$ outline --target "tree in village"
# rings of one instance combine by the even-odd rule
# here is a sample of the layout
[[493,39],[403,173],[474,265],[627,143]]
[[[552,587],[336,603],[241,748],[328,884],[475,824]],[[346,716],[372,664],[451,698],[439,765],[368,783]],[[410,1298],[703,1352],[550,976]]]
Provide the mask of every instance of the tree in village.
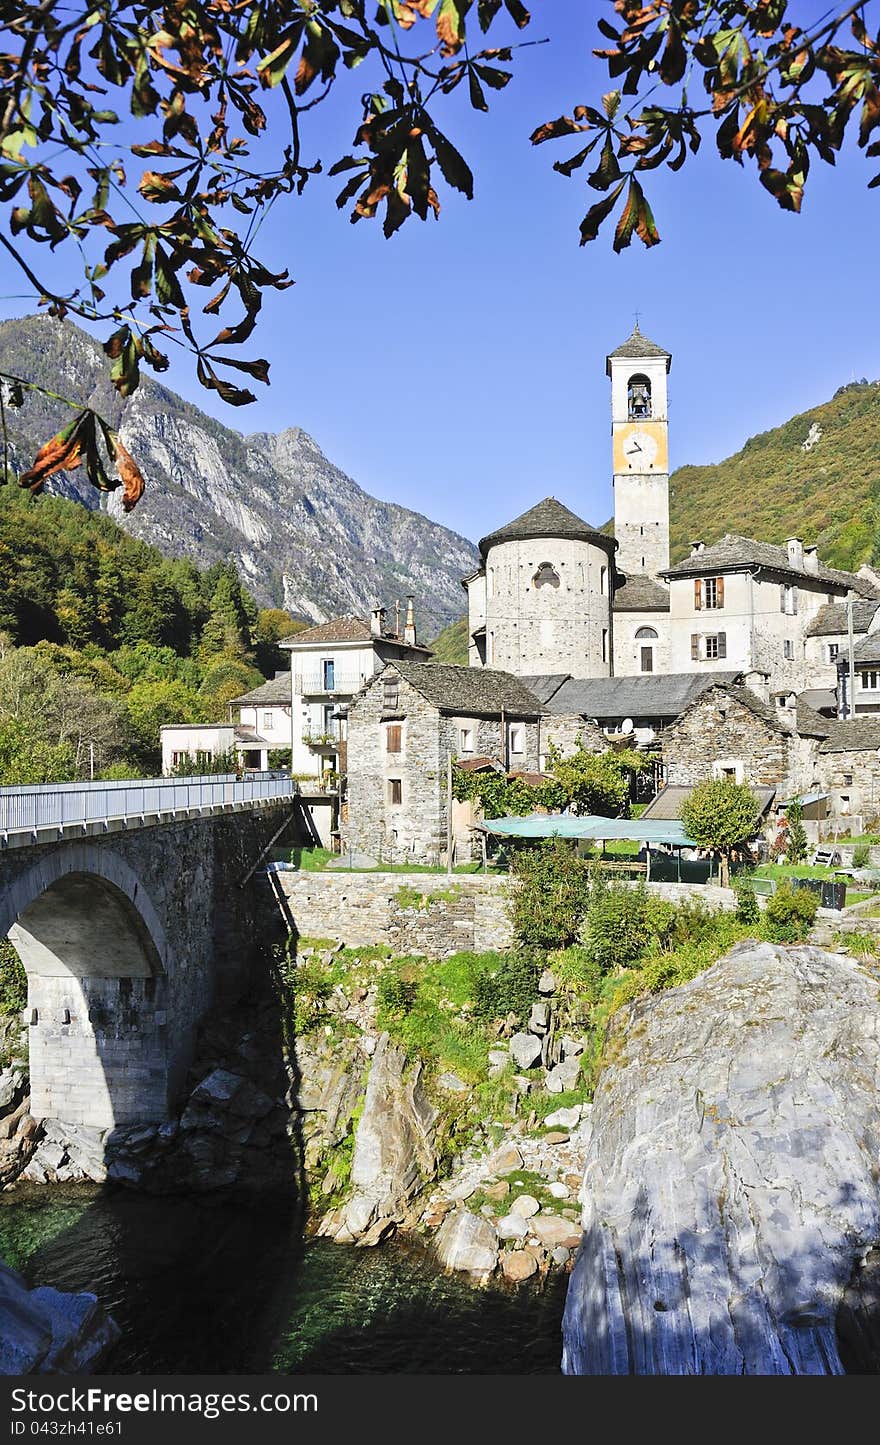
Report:
[[[410,219],[439,215],[443,186],[474,195],[472,170],[435,116],[446,97],[462,89],[477,112],[488,109],[488,93],[506,88],[530,15],[520,0],[280,0],[167,0],[163,3],[27,0],[6,9],[0,66],[0,200],[9,230],[0,229],[0,249],[42,306],[109,327],[104,343],[114,384],[124,398],[136,390],[142,364],[163,372],[171,344],[191,352],[199,381],[232,405],[247,404],[255,394],[229,377],[232,370],[266,384],[268,363],[238,354],[254,333],[265,294],[293,284],[286,271],[274,272],[254,254],[262,220],[276,202],[298,196],[323,163],[315,147],[320,106],[353,70],[353,149],[329,165],[354,222],[381,216],[386,237]],[[561,175],[583,174],[596,198],[580,225],[582,244],[614,221],[614,250],[661,239],[645,189],[650,172],[663,164],[677,172],[710,134],[722,158],[755,165],[760,182],[783,208],[799,210],[813,159],[833,164],[850,130],[869,159],[880,156],[880,40],[871,3],[838,4],[807,21],[795,0],[608,0],[596,22],[611,86],[603,96],[577,97],[569,113],[539,125],[530,138],[535,145],[576,138],[577,150],[554,163]],[[69,426],[45,444],[19,481],[36,490],[52,472],[81,465],[98,489],[123,488],[123,506],[132,508],[143,491],[143,477],[110,423],[89,408],[75,408]],[[5,447],[4,407],[21,404],[29,379],[6,376],[0,395],[0,439]],[[53,258],[75,252],[75,278]]]
[[787,825],[787,861],[792,864],[797,864],[805,861],[808,849],[808,842],[806,833],[803,823],[803,809],[801,804],[797,799],[788,804],[786,811]]
[[760,802],[750,788],[729,778],[718,779],[712,778],[697,784],[682,804],[680,818],[686,833],[699,847],[719,853],[721,861],[721,886],[728,886],[730,855],[749,843],[757,831],[761,814]]

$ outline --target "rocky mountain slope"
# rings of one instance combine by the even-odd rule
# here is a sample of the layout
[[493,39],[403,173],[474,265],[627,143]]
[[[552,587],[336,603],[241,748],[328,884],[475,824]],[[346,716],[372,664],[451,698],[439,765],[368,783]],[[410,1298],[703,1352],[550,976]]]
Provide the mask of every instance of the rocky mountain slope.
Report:
[[[130,517],[111,498],[108,509],[125,528],[170,556],[189,556],[203,565],[232,557],[249,589],[262,605],[284,606],[296,615],[320,621],[337,613],[366,613],[379,599],[388,604],[413,592],[421,635],[427,639],[462,612],[460,578],[473,569],[477,551],[467,540],[408,509],[373,498],[326,458],[315,441],[299,427],[245,436],[219,423],[148,376],[130,399],[123,401],[108,382],[108,363],[97,343],[76,326],[40,316],[0,322],[0,368],[92,406],[119,427],[122,440],[135,455],[147,479],[147,492]],[[19,467],[28,466],[38,446],[71,415],[62,405],[30,392],[21,411],[6,411],[13,461]],[[100,496],[75,472],[55,488],[95,508]]]
[[750,438],[738,453],[713,466],[682,466],[673,473],[670,484],[670,513],[672,561],[687,555],[692,538],[710,543],[730,531],[778,544],[793,535],[818,544],[821,558],[831,566],[855,569],[864,562],[877,562],[880,550],[880,382],[861,381],[840,388],[831,400],[796,416],[779,427]]

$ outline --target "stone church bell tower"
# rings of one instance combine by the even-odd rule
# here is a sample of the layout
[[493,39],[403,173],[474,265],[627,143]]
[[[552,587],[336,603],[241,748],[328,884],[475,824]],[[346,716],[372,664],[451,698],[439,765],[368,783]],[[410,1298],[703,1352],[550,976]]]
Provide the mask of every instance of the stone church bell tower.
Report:
[[607,357],[606,372],[611,381],[614,511],[614,534],[619,546],[615,563],[626,576],[656,576],[669,565],[669,496],[667,379],[672,359],[671,354],[641,334],[637,321],[631,336]]

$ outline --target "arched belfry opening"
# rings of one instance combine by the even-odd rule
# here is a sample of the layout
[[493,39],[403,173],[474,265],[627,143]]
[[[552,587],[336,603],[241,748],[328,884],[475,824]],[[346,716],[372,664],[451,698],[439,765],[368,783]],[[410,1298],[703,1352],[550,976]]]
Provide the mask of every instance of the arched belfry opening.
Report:
[[143,910],[129,892],[106,877],[71,870],[47,882],[45,874],[18,897],[14,919],[2,919],[28,977],[27,1021],[32,1115],[102,1130],[167,1118],[169,1085],[166,980],[163,966],[164,940],[146,896]]
[[636,421],[650,419],[652,415],[652,391],[650,379],[646,375],[639,373],[630,377],[627,391],[629,419]]

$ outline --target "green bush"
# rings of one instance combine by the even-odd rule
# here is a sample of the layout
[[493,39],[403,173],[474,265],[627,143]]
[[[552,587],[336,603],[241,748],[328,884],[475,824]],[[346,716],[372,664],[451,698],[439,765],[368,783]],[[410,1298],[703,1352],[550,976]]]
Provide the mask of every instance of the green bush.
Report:
[[418,992],[418,983],[411,979],[404,978],[399,968],[391,966],[384,969],[380,975],[377,986],[377,1002],[380,1019],[399,1020],[407,1016],[412,1010],[415,1004]]
[[0,1014],[11,1015],[22,1012],[27,1004],[27,975],[14,946],[7,940],[0,940]]
[[805,938],[814,921],[820,902],[817,892],[783,882],[768,901],[764,914],[765,930],[769,939],[775,942],[796,942]]
[[868,866],[870,861],[870,848],[868,844],[863,843],[855,846],[853,850],[853,856],[852,861],[854,867],[861,868]]
[[538,996],[538,981],[542,965],[527,953],[516,952],[502,957],[496,969],[476,976],[473,987],[474,1016],[483,1019],[503,1018],[512,1012],[520,1023],[528,1016],[532,1004]]
[[760,921],[761,913],[757,898],[750,881],[744,878],[737,878],[733,885],[737,900],[736,917],[739,922],[751,925],[756,924]]
[[548,949],[565,947],[576,942],[590,901],[591,887],[591,869],[588,861],[579,857],[572,845],[555,837],[536,848],[519,849],[512,857],[512,870],[519,883],[512,893],[511,908],[514,932],[522,944],[539,948]]
[[646,894],[646,920],[652,939],[652,946],[659,950],[666,948],[672,939],[676,926],[678,911],[674,904],[655,895]]
[[600,884],[594,888],[590,902],[585,932],[586,944],[600,968],[607,971],[617,966],[631,966],[646,952],[652,936],[648,894],[644,886],[632,887]]

